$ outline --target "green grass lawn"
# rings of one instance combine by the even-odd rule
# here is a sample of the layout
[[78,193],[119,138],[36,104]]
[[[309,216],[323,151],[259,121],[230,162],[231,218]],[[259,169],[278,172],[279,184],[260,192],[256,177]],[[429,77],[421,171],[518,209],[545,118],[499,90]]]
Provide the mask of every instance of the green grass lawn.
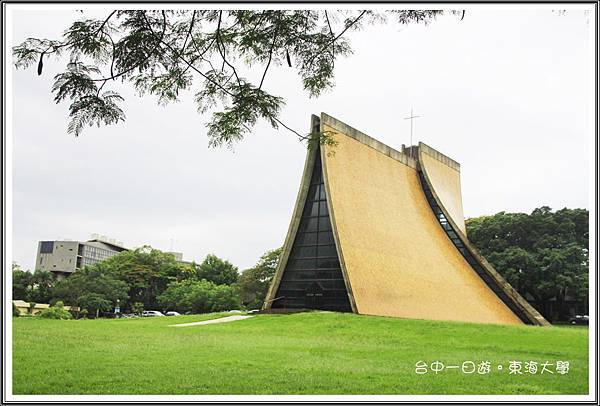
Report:
[[[132,319],[70,320],[66,321],[31,318],[13,318],[13,394],[588,394],[588,330],[584,328],[488,325],[399,319],[348,314],[311,312],[288,315],[259,315],[253,318],[229,323],[177,328],[168,327],[169,324],[191,322],[221,316],[210,315]],[[491,361],[492,371],[487,374],[465,374],[458,368],[420,375],[415,373],[415,363],[420,360],[427,362],[440,361],[447,365],[460,365],[465,361]],[[509,361],[535,361],[555,364],[557,360],[570,362],[568,374],[546,373],[511,375],[508,370]]]

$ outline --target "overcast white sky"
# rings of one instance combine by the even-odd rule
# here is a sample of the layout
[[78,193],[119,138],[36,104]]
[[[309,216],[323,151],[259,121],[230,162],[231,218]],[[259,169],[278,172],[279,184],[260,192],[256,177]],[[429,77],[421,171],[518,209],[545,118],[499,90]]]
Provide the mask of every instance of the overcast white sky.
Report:
[[[293,69],[278,66],[267,76],[267,88],[288,101],[280,118],[295,129],[308,131],[311,113],[325,112],[397,149],[409,142],[409,122],[400,118],[408,116],[411,108],[421,117],[415,121],[415,141],[423,141],[460,162],[465,217],[472,217],[500,212],[529,212],[538,206],[589,208],[593,127],[593,43],[594,13],[572,8],[562,15],[547,8],[503,6],[470,8],[462,22],[453,16],[443,17],[429,25],[370,27],[350,35],[355,55],[336,63],[336,87],[317,99],[309,99]],[[22,72],[8,66],[12,73],[13,209],[13,259],[27,269],[33,268],[38,240],[66,239],[85,240],[94,232],[123,241],[128,248],[148,244],[160,249],[184,252],[184,259],[201,261],[208,252],[224,257],[242,269],[252,266],[265,251],[283,245],[304,165],[305,147],[285,130],[277,131],[262,122],[235,150],[209,149],[204,125],[209,118],[198,114],[189,94],[184,95],[180,103],[161,108],[152,97],[140,98],[125,90],[127,122],[115,126],[87,129],[79,139],[66,134],[67,104],[55,105],[50,92],[53,76],[62,70],[66,61],[46,61],[43,76],[37,76],[34,67]],[[7,15],[12,23],[13,45],[29,37],[57,38],[79,14],[44,5],[45,11],[20,11]]]

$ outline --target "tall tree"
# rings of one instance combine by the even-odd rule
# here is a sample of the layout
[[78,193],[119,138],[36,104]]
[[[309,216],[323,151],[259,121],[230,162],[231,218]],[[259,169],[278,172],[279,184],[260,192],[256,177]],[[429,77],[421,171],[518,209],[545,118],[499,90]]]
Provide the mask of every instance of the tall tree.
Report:
[[[531,214],[499,212],[495,215],[468,219],[466,223],[469,238],[481,252],[508,281],[523,295],[533,297],[540,308],[538,309],[547,319],[552,320],[556,317],[564,319],[568,316],[564,305],[567,295],[586,303],[588,298],[588,281],[589,269],[588,250],[589,238],[588,211],[584,209],[564,209],[553,212],[547,205],[534,210]],[[553,300],[558,307],[552,311],[551,306]]]
[[27,271],[23,271],[17,263],[12,263],[12,300],[22,300],[28,302],[32,300],[30,296],[33,289],[34,282],[33,281],[33,274]]
[[102,262],[84,268],[75,272],[68,277],[57,282],[52,289],[52,294],[55,299],[63,301],[72,306],[78,306],[84,308],[89,305],[88,312],[96,312],[99,310],[106,310],[116,305],[118,301],[124,304],[128,298],[128,288],[127,284],[109,273]]
[[208,254],[201,264],[195,265],[196,269],[196,275],[197,279],[204,279],[218,285],[230,285],[237,282],[239,277],[238,268],[233,265],[228,261],[220,258],[213,254]]
[[178,263],[172,254],[166,253],[148,246],[144,246],[131,251],[124,251],[103,261],[102,266],[105,272],[126,283],[128,288],[129,303],[141,302],[147,310],[156,308],[157,304],[156,297],[165,290],[170,282],[180,279],[188,272],[189,266]]
[[382,12],[363,10],[344,11],[322,10],[113,10],[103,19],[83,19],[73,23],[59,40],[30,38],[13,48],[15,67],[22,68],[37,66],[38,75],[43,74],[44,64],[50,56],[70,55],[64,72],[56,75],[53,90],[56,102],[70,100],[68,132],[78,136],[86,125],[116,124],[126,118],[119,104],[123,99],[112,87],[115,80],[129,83],[141,94],[155,95],[161,105],[177,101],[182,90],[194,88],[198,110],[203,113],[212,111],[212,119],[207,125],[211,146],[230,145],[246,136],[258,119],[264,119],[275,128],[281,126],[291,131],[302,140],[329,142],[327,134],[302,134],[284,124],[279,117],[284,99],[266,90],[269,68],[283,64],[296,69],[308,94],[312,97],[333,86],[335,60],[350,54],[352,50],[345,33],[359,29],[363,24],[382,23],[389,17],[400,24],[428,22],[443,12],[439,10],[397,10]]
[[27,271],[23,271],[17,263],[13,263],[12,268],[12,275],[13,279],[12,286],[12,294],[13,300],[23,300],[28,302],[43,303],[49,303],[51,296],[51,289],[55,281],[55,277],[51,272],[42,270],[37,270],[33,273]]
[[261,257],[255,266],[242,272],[237,284],[238,290],[243,304],[249,309],[257,309],[261,308],[266,296],[268,288],[275,273],[282,250],[282,248],[278,248],[267,252]]
[[56,280],[55,276],[51,272],[39,269],[34,272],[32,276],[33,288],[30,296],[30,300],[39,303],[49,303],[52,295],[51,290]]

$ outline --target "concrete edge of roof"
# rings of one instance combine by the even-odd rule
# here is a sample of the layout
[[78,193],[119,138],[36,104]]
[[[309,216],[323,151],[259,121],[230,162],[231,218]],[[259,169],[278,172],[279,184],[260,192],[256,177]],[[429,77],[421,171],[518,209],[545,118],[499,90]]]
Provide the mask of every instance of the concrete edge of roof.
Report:
[[[372,137],[331,116],[321,111],[320,119],[321,123],[333,128],[370,147],[387,156],[417,170],[417,159],[395,149]],[[436,150],[425,143],[419,142],[419,147],[424,146],[423,151],[432,157],[454,169],[460,172],[460,164],[446,155]]]
[[426,144],[422,142],[419,142],[419,150],[420,150],[437,160],[454,169],[460,172],[460,164],[446,155],[445,155]]
[[94,243],[101,244],[105,246],[107,246],[116,251],[127,251],[131,250],[127,248],[116,244],[97,239],[93,239],[85,241],[78,242],[82,244],[93,245],[89,243]]
[[323,112],[322,112],[320,117],[321,121],[321,125],[326,125],[335,129],[367,146],[368,146],[383,154],[412,168],[417,169],[417,163],[416,159],[412,158],[405,154],[381,142],[329,115]]

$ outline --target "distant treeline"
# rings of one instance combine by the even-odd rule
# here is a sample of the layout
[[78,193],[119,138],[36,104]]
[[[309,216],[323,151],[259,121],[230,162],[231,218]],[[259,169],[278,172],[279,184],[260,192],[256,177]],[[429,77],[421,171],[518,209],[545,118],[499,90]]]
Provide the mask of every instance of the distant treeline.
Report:
[[275,269],[280,249],[267,252],[258,262],[256,266],[239,273],[237,268],[228,261],[211,254],[206,257],[202,263],[178,263],[172,255],[146,246],[138,249],[122,252],[99,263],[85,267],[60,280],[56,280],[52,272],[37,270],[33,273],[21,270],[17,264],[13,264],[13,298],[31,302],[53,304],[60,301],[67,305],[79,307],[82,313],[90,317],[112,312],[117,305],[125,312],[141,313],[144,309],[198,313],[227,310],[260,308]]

